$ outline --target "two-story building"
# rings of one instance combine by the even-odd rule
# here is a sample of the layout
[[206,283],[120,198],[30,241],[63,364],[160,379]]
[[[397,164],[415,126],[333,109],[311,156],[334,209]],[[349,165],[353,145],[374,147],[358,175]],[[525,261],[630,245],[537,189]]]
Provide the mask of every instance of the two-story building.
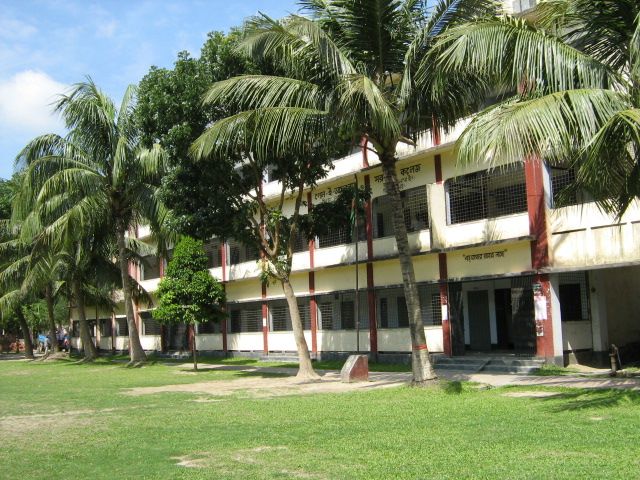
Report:
[[[640,208],[636,202],[620,220],[603,214],[587,196],[577,194],[560,205],[559,192],[573,177],[572,170],[549,166],[533,159],[488,170],[485,164],[457,165],[453,144],[463,126],[441,139],[425,133],[417,147],[400,146],[397,170],[404,198],[404,213],[409,235],[429,351],[461,356],[466,352],[505,352],[542,357],[550,361],[605,358],[610,344],[632,347],[640,341]],[[345,184],[369,185],[372,193],[355,243],[347,226],[321,237],[296,243],[291,280],[299,303],[308,344],[315,357],[326,357],[360,351],[375,354],[381,359],[408,355],[411,349],[407,313],[392,224],[390,203],[385,198],[379,161],[371,151],[365,148],[335,162],[335,168],[315,189],[307,191],[307,208],[332,198]],[[226,284],[228,320],[199,325],[195,343],[200,352],[222,355],[268,355],[297,351],[281,286],[260,283],[257,251],[237,242],[214,239],[206,244],[211,274]],[[146,350],[187,350],[185,326],[162,327],[153,320],[148,309],[141,305],[135,310],[143,346]],[[100,349],[127,350],[128,334],[123,307],[113,312],[96,311],[93,331]],[[165,259],[149,258],[131,271],[147,291],[154,292],[163,273]],[[279,184],[265,182],[264,195],[277,196]],[[140,227],[138,235],[142,239],[149,233]]]

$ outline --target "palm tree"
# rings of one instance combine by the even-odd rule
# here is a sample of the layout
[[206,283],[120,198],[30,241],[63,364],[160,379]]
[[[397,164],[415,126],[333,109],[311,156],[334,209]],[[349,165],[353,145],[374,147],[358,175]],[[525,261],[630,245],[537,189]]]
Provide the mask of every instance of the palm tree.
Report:
[[147,150],[140,146],[140,137],[132,118],[135,88],[129,87],[118,111],[113,102],[90,80],[75,85],[69,94],[61,95],[54,108],[65,121],[69,133],[64,137],[52,134],[37,137],[28,144],[19,155],[18,162],[24,163],[27,169],[24,182],[24,194],[37,198],[37,208],[43,218],[50,219],[44,232],[51,244],[62,238],[77,238],[73,234],[90,237],[99,233],[110,236],[110,241],[117,246],[115,256],[119,268],[129,331],[129,346],[131,363],[145,362],[146,356],[141,345],[134,317],[131,279],[129,275],[129,261],[132,257],[130,246],[140,243],[130,234],[139,225],[147,224],[157,232],[166,212],[156,193],[165,160],[164,151],[157,145]]
[[533,13],[523,18],[504,17],[470,23],[445,32],[439,42],[441,67],[453,78],[460,72],[484,77],[488,83],[515,93],[476,116],[459,139],[459,162],[470,162],[487,159],[494,162],[517,162],[534,157],[571,164],[576,170],[576,181],[572,189],[580,188],[589,192],[604,210],[621,216],[640,192],[640,4],[635,0],[555,0],[541,3]]
[[[240,47],[257,60],[270,60],[284,76],[247,75],[215,83],[206,95],[205,102],[234,108],[241,112],[213,124],[197,143],[201,151],[216,149],[221,145],[245,143],[247,149],[263,157],[285,155],[330,127],[358,141],[365,136],[382,164],[385,191],[390,197],[394,212],[394,229],[410,323],[412,350],[413,382],[419,384],[436,377],[429,359],[396,171],[396,149],[399,143],[414,145],[417,135],[430,128],[447,127],[470,112],[477,98],[474,77],[460,75],[444,94],[436,97],[431,94],[440,79],[436,71],[423,68],[421,77],[416,77],[421,59],[432,50],[437,35],[453,25],[495,12],[496,4],[490,0],[441,0],[432,8],[426,8],[426,2],[415,0],[308,0],[299,2],[311,17],[292,15],[279,21],[260,14],[245,25],[246,36]],[[245,125],[254,127],[254,134],[247,138],[243,135]]]

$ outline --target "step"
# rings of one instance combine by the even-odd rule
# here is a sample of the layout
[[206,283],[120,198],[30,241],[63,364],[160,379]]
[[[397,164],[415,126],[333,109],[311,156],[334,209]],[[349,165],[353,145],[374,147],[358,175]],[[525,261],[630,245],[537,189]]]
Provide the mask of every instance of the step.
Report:
[[541,368],[538,366],[511,366],[503,365],[505,366],[495,365],[486,365],[481,371],[481,373],[501,373],[522,374],[526,375],[539,370]]
[[299,363],[299,358],[297,355],[277,354],[270,354],[268,355],[263,355],[259,357],[259,361],[264,362],[280,362],[295,363]]

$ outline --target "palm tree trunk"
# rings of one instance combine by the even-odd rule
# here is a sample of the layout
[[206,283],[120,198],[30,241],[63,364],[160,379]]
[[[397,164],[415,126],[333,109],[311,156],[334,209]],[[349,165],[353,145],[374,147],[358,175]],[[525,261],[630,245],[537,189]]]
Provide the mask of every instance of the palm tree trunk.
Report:
[[320,376],[314,371],[304,333],[297,302],[293,289],[288,278],[281,281],[285,297],[287,301],[299,358],[299,368],[296,378],[304,380],[319,380]]
[[84,302],[84,297],[82,292],[80,282],[74,279],[72,287],[79,319],[80,338],[81,338],[85,361],[91,361],[98,357],[98,353],[89,331]]
[[28,324],[19,306],[16,310],[16,312],[18,319],[24,338],[25,356],[30,359],[34,359],[33,347],[33,343],[31,337],[31,333]]
[[53,351],[56,353],[60,352],[60,347],[58,343],[57,336],[57,329],[55,321],[54,310],[54,302],[52,290],[51,285],[47,285],[45,289],[45,299],[46,301],[50,335],[52,346]]
[[131,292],[131,288],[128,269],[129,268],[126,252],[124,229],[120,229],[117,233],[118,258],[120,268],[124,301],[127,319],[129,335],[129,345],[130,359],[131,363],[135,363],[146,362],[147,358],[141,344],[137,327],[135,322]]
[[385,192],[389,196],[393,211],[393,220],[394,230],[401,270],[408,315],[412,349],[412,359],[413,385],[420,385],[437,378],[430,361],[421,313],[419,297],[412,260],[409,247],[407,231],[404,218],[404,212],[396,172],[396,159],[393,153],[384,152],[380,156],[383,173]]

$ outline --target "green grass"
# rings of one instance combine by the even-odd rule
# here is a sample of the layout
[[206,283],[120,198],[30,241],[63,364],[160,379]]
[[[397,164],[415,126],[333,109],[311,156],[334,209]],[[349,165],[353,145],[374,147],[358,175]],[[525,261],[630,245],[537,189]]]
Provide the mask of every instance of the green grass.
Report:
[[[168,393],[140,396],[122,395],[123,388],[249,378],[255,373],[235,371],[206,371],[196,374],[181,374],[182,367],[157,363],[143,368],[128,368],[117,362],[104,360],[91,364],[0,361],[0,478],[147,478],[151,479],[268,478],[370,479],[379,478],[635,478],[640,467],[637,451],[637,433],[640,426],[640,394],[629,391],[556,389],[558,396],[541,398],[513,398],[503,394],[521,389],[478,389],[469,383],[447,383],[444,388],[414,389],[406,387],[337,394],[324,394],[254,399],[243,395],[212,397],[213,402],[193,402],[202,394]],[[177,457],[198,461],[199,468],[179,467]]]
[[533,372],[531,375],[536,376],[555,376],[574,375],[580,371],[570,366],[566,367],[561,367],[554,364],[542,364],[539,370]]

